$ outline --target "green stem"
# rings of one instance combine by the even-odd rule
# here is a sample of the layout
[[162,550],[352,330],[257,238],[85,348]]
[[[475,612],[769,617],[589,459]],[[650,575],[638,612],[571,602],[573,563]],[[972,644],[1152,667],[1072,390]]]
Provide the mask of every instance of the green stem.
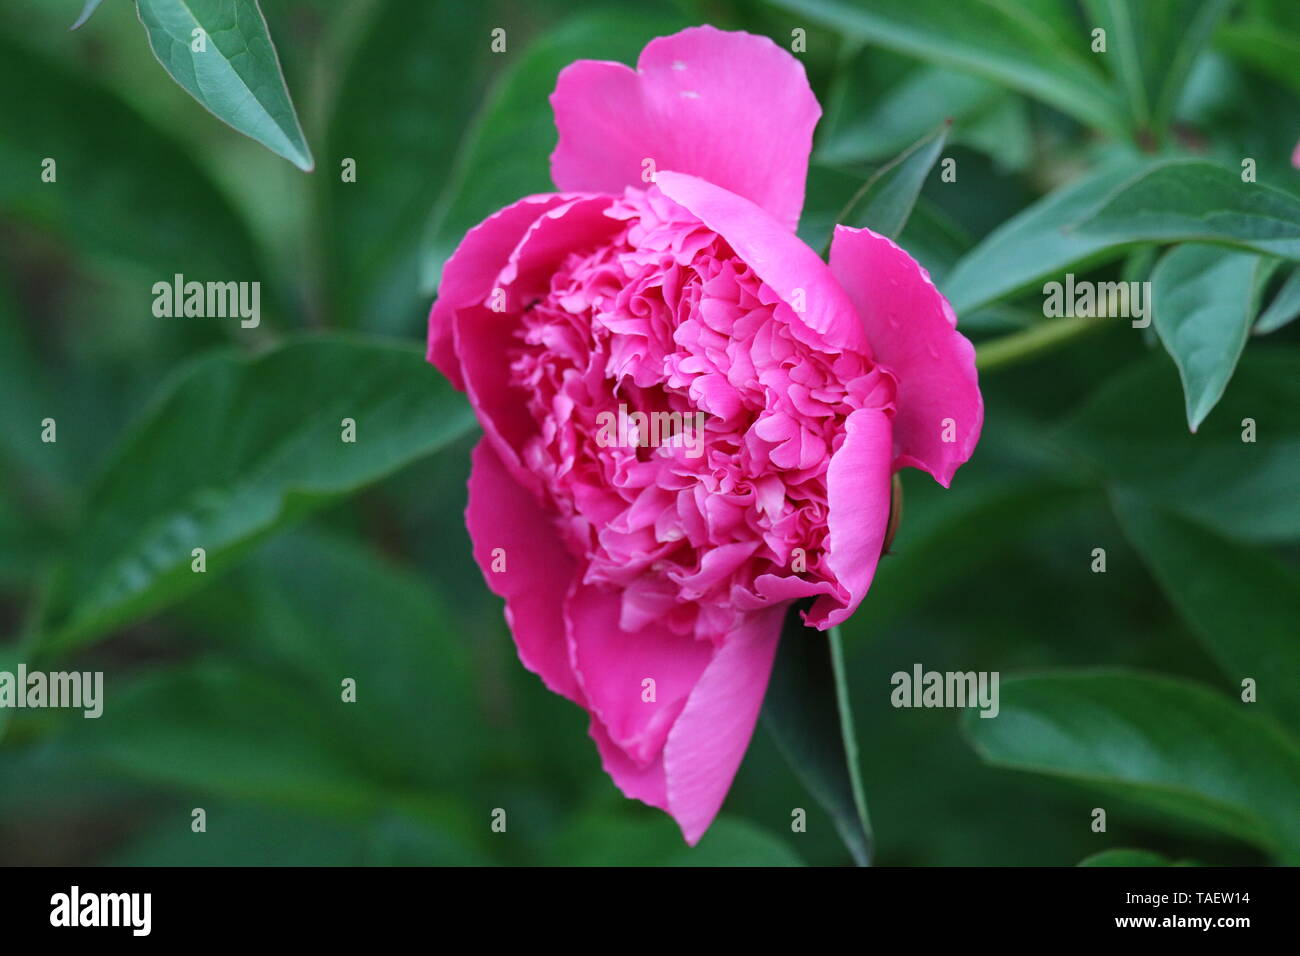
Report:
[[1036,357],[1103,325],[1104,321],[1091,317],[1073,317],[1042,322],[1025,329],[982,344],[976,349],[976,368],[982,372],[989,372]]

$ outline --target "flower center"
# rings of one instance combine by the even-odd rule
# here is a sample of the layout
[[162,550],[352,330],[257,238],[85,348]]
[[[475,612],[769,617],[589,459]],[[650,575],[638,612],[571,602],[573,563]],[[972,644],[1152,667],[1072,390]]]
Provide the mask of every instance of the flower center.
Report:
[[712,231],[653,187],[644,192],[630,189],[606,214],[626,223],[610,242],[570,253],[552,277],[547,293],[525,310],[511,360],[512,383],[525,392],[536,431],[520,451],[524,465],[540,475],[569,547],[587,562],[586,583],[607,583],[623,590],[625,630],[656,619],[678,632],[718,641],[734,628],[743,609],[759,606],[753,582],[762,575],[834,581],[823,565],[827,509],[826,469],[843,436],[845,418],[858,407],[890,408],[894,398],[894,378],[860,354],[820,351],[792,333],[800,318]]

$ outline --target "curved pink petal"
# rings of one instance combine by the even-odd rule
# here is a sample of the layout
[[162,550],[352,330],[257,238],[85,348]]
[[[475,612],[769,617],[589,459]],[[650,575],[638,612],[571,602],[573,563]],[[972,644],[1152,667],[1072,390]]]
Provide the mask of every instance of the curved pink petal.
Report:
[[974,346],[956,330],[956,314],[931,281],[927,272],[908,254],[889,239],[867,230],[836,226],[831,250],[830,268],[858,311],[877,360],[896,374],[898,386],[894,424],[896,467],[911,465],[927,471],[947,488],[957,468],[969,458],[979,438],[983,420],[983,404],[977,381]]
[[[459,278],[451,302],[459,303],[452,309],[453,349],[458,361],[462,383],[479,420],[508,472],[525,488],[539,490],[538,477],[522,465],[518,452],[538,428],[527,409],[528,394],[512,381],[509,353],[520,346],[518,308],[531,288],[526,281],[539,282],[576,244],[603,239],[603,230],[616,231],[620,223],[602,214],[611,201],[609,197],[557,196],[557,202],[545,204],[513,240],[510,248],[500,251],[506,233],[497,234],[492,252],[501,254],[490,277],[486,279],[475,270],[473,282]],[[482,302],[499,287],[504,296],[503,311],[488,307]],[[475,265],[487,266],[494,259],[484,256],[475,260]]]
[[645,160],[652,160],[655,170],[674,170],[700,177],[760,204],[790,232],[796,227],[801,212],[813,130],[821,112],[799,60],[766,37],[702,26],[651,41],[640,54],[636,70],[612,61],[577,61],[561,71],[551,101],[560,138],[551,159],[552,178],[561,190],[620,194],[625,186],[646,187]]
[[718,650],[696,686],[668,736],[662,757],[667,789],[667,810],[679,824],[687,844],[695,845],[717,815],[747,749],[766,693],[786,607],[780,606],[751,614],[740,629],[732,633]]
[[485,440],[491,444],[501,464],[516,483],[536,495],[543,491],[539,478],[523,466],[518,451],[538,427],[526,410],[526,393],[511,382],[508,356],[509,350],[517,345],[518,316],[507,312],[497,312],[479,305],[456,308],[453,321],[454,349],[460,363],[463,386],[483,430]]
[[523,235],[542,213],[575,197],[556,194],[540,194],[526,197],[494,214],[469,231],[444,266],[438,294],[429,314],[427,345],[427,357],[460,391],[465,388],[453,342],[453,321],[456,308],[485,304],[498,274]]
[[[655,761],[669,732],[713,654],[713,646],[690,635],[677,635],[657,621],[632,634],[620,629],[621,594],[613,589],[577,584],[566,601],[570,662],[594,716],[602,724],[611,740],[640,768]],[[653,680],[654,695],[647,694],[644,681]]]
[[596,745],[601,759],[602,767],[622,793],[629,799],[635,799],[664,811],[668,812],[667,785],[661,756],[645,766],[640,766],[610,739],[609,735],[599,720],[593,717],[589,727],[589,733]]
[[855,611],[867,593],[882,550],[890,516],[893,436],[890,417],[881,409],[864,408],[851,413],[845,423],[846,439],[831,459],[827,472],[828,502],[827,516],[828,530],[826,564],[848,596],[847,604],[832,594],[817,598],[806,617],[806,622],[824,630],[843,622]]
[[611,203],[611,196],[597,195],[593,196],[572,196],[565,202],[546,209],[533,221],[522,235],[496,278],[495,286],[505,291],[505,311],[515,311],[526,306],[528,299],[543,296],[553,274],[565,258],[576,249],[584,249],[603,244],[626,225],[606,213]]
[[547,515],[529,492],[514,481],[487,440],[482,439],[473,452],[466,521],[475,556],[489,589],[506,600],[505,615],[523,665],[539,675],[549,689],[585,707],[585,698],[570,665],[565,624],[558,595],[567,594],[577,575],[576,563],[565,548]]
[[1291,160],[1293,167],[1300,169],[1300,142],[1298,142],[1292,154]]
[[752,268],[759,278],[783,299],[813,337],[813,344],[871,354],[864,330],[851,301],[825,262],[811,249],[763,209],[747,199],[694,176],[672,171],[660,172],[656,183],[663,193],[688,210],[727,241],[738,257]]

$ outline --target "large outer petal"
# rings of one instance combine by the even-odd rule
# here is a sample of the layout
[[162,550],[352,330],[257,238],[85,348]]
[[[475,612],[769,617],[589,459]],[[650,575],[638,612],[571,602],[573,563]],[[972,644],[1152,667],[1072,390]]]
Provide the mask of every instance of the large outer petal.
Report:
[[[956,316],[946,299],[937,290],[926,271],[908,254],[889,239],[867,230],[836,226],[829,267],[856,307],[877,360],[897,375],[898,387],[894,425],[896,467],[911,465],[928,471],[946,488],[958,467],[970,457],[978,440],[983,423],[983,404],[977,381],[974,348],[956,329]],[[945,419],[953,419],[955,441],[944,442]]]
[[[521,486],[540,492],[537,476],[523,467],[518,452],[538,427],[526,408],[527,393],[511,381],[509,352],[520,344],[515,336],[519,328],[518,310],[523,304],[518,285],[528,286],[530,280],[541,284],[532,289],[537,292],[570,251],[600,241],[619,228],[619,222],[602,214],[612,200],[603,196],[571,196],[549,205],[529,222],[498,260],[482,259],[483,266],[494,260],[498,269],[486,280],[477,273],[473,291],[484,297],[494,288],[501,287],[509,307],[499,313],[477,301],[455,307],[452,314],[453,346],[463,386],[488,437],[507,470]],[[499,243],[492,252],[500,253]]]
[[601,755],[603,767],[624,794],[668,812],[676,820],[688,845],[695,845],[712,822],[721,807],[750,742],[768,684],[786,610],[784,605],[756,612],[717,649],[669,733],[663,752],[648,765],[640,766],[612,741],[603,725],[593,718],[590,733]]
[[[487,439],[481,439],[474,451],[466,519],[475,557],[490,589],[506,600],[505,615],[524,666],[538,674],[549,689],[585,707],[586,701],[570,664],[561,600],[577,577],[577,565],[561,541],[551,521],[530,492],[520,487],[503,465]],[[493,571],[493,550],[504,549],[505,571]]]
[[670,733],[662,755],[667,787],[667,808],[680,827],[687,844],[694,845],[706,831],[720,809],[748,747],[767,688],[786,610],[781,606],[752,614],[738,631],[732,633],[715,654]]
[[847,604],[830,595],[818,597],[806,617],[808,623],[824,629],[840,624],[853,613],[867,593],[882,550],[891,508],[892,432],[890,416],[878,409],[864,408],[851,413],[845,423],[846,439],[832,457],[827,471],[828,505],[827,565],[848,596]]
[[758,203],[792,232],[801,214],[812,133],[821,112],[800,62],[768,38],[700,26],[651,41],[641,53],[636,70],[615,62],[579,61],[562,70],[551,98],[560,140],[551,158],[552,179],[561,190],[620,194],[625,186],[645,187],[643,160],[652,159],[656,170],[668,169],[698,176]]
[[[712,657],[712,643],[677,634],[655,621],[633,634],[619,628],[622,594],[612,589],[590,585],[576,585],[566,601],[570,661],[594,717],[602,724],[610,739],[641,768],[658,758],[669,732]],[[655,700],[644,700],[642,681],[648,678],[655,680]]]
[[453,345],[453,322],[457,308],[485,305],[496,278],[525,232],[546,211],[569,201],[575,197],[556,194],[540,194],[526,197],[492,215],[468,232],[444,267],[437,297],[430,312],[428,324],[427,357],[458,389],[465,390],[464,382]]
[[870,357],[870,347],[854,306],[825,262],[818,255],[766,211],[749,200],[696,177],[673,171],[661,172],[656,183],[664,194],[681,205],[725,239],[738,256],[774,291],[789,305],[802,300],[804,310],[792,313],[811,334],[813,344],[834,349],[853,350]]

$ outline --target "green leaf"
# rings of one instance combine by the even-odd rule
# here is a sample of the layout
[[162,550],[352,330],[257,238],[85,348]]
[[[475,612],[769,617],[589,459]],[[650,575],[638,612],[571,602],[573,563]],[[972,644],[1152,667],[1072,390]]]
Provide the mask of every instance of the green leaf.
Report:
[[864,183],[865,177],[853,171],[812,162],[809,167],[805,193],[805,201],[797,232],[801,240],[812,249],[822,249],[829,243],[834,228],[845,205]]
[[[46,368],[32,347],[29,332],[19,315],[17,306],[5,283],[0,281],[0,381],[4,381],[4,400],[0,404],[0,475],[10,468],[44,488],[61,484],[67,468],[67,444],[40,442],[41,422],[47,416],[58,418],[50,399],[55,388]],[[4,490],[17,502],[24,483],[18,477],[5,475]]]
[[804,626],[797,608],[788,614],[762,711],[762,719],[797,776],[831,816],[840,835],[858,866],[870,865],[872,838],[858,762],[858,751],[844,671],[843,655],[838,627],[826,633]]
[[1281,288],[1254,324],[1254,334],[1267,334],[1283,327],[1300,316],[1300,267],[1296,267],[1291,273]]
[[1300,59],[1300,33],[1288,31],[1276,23],[1261,20],[1256,22],[1226,25],[1219,32],[1217,39],[1220,45],[1238,59],[1287,86],[1296,93],[1300,93],[1300,72],[1295,68]]
[[1189,81],[1194,65],[1235,0],[1178,0],[1171,11],[1151,4],[1140,4],[1143,14],[1165,13],[1161,25],[1162,47],[1169,52],[1167,56],[1154,55],[1147,49],[1144,62],[1149,84],[1156,92],[1153,98],[1154,122],[1159,129],[1164,129],[1173,121],[1181,97]]
[[1084,859],[1076,865],[1083,867],[1167,867],[1173,865],[1167,858],[1155,852],[1138,849],[1118,848],[1099,852]]
[[1168,159],[1138,173],[1116,190],[1096,211],[1073,226],[1074,234],[1088,241],[1108,241],[1112,243],[1193,241],[1212,242],[1292,259],[1300,259],[1300,199],[1285,191],[1257,182],[1242,182],[1240,170],[1235,171],[1198,159]]
[[1156,331],[1178,368],[1185,396],[1188,426],[1194,433],[1222,396],[1239,360],[1257,310],[1263,280],[1276,262],[1260,255],[1201,245],[1181,245],[1164,254],[1151,275],[1151,301]]
[[[338,691],[323,700],[261,673],[216,662],[202,662],[151,673],[111,692],[100,719],[77,722],[70,733],[97,761],[119,772],[225,798],[285,806],[338,815],[360,815],[384,806],[389,801],[373,774],[360,757],[341,744],[340,729],[347,717]],[[334,707],[337,718],[330,720],[327,707]]]
[[1105,383],[1079,413],[1073,416],[1059,434],[1061,446],[1086,458],[1106,481],[1234,538],[1267,541],[1287,540],[1300,536],[1300,418],[1288,411],[1300,407],[1300,351],[1278,349],[1242,357],[1231,389],[1194,436],[1183,425],[1185,410],[1176,374],[1161,355],[1136,363]]
[[[903,151],[948,118],[958,121],[976,116],[1004,95],[997,86],[982,78],[965,73],[923,65],[912,72],[881,97],[870,102],[862,113],[840,122],[822,136],[814,155],[815,162],[833,165],[844,165],[882,160]],[[856,100],[861,94],[853,89],[849,95]],[[869,49],[865,56],[875,55]]]
[[[469,7],[457,0],[384,0],[372,14],[344,71],[326,134],[317,194],[326,228],[322,234],[331,300],[327,303],[336,322],[396,335],[418,330],[427,315],[429,302],[420,289],[419,249],[430,212],[451,175],[457,148],[484,86],[486,63],[490,57],[486,6]],[[481,36],[482,42],[446,42],[431,54],[430,37]],[[344,162],[355,162],[355,182],[343,180]]]
[[[149,124],[134,109],[103,89],[36,55],[0,34],[0,88],[24,90],[23,95],[0,97],[0,210],[39,224],[72,243],[77,251],[140,268],[158,280],[180,273],[197,278],[254,280],[264,278],[251,236],[222,193],[181,146]],[[41,182],[46,159],[54,160],[54,182]],[[140,309],[147,310],[150,301],[142,292]]]
[[879,564],[861,614],[856,614],[842,626],[851,643],[875,625],[890,623],[936,599],[970,573],[996,559],[1023,539],[1026,532],[1080,508],[1081,493],[1055,480],[1030,473],[1019,463],[1020,472],[1013,480],[1000,470],[997,479],[972,480],[973,475],[963,475],[963,482],[937,495],[926,483],[911,481],[905,476],[904,517],[889,553]]
[[468,230],[503,207],[531,193],[552,191],[549,158],[558,138],[547,97],[554,90],[558,72],[574,60],[586,58],[634,63],[642,47],[654,37],[671,33],[686,25],[679,14],[646,10],[597,11],[569,20],[533,42],[499,79],[484,107],[463,140],[451,174],[429,223],[423,255],[423,290],[430,294],[437,288],[443,265]]
[[850,200],[838,218],[841,224],[857,228],[865,227],[890,238],[897,238],[906,224],[925,181],[943,149],[950,125],[944,124],[877,171]]
[[959,4],[943,0],[873,0],[869,3],[846,0],[773,0],[774,5],[850,37],[943,65],[972,72],[1038,98],[1089,125],[1115,133],[1123,133],[1123,108],[1101,72],[1088,60],[1087,32],[1066,16],[1063,5],[1053,0],[971,0]]
[[1116,794],[1176,818],[1213,829],[1264,848],[1291,865],[1300,860],[1300,758],[1300,748],[1271,721],[1252,712],[1250,704],[1235,703],[1196,684],[1182,680],[1114,671],[1094,671],[1011,678],[1001,682],[999,717],[983,720],[973,711],[963,716],[963,728],[982,758],[993,765],[1060,776],[1102,791]]
[[172,78],[218,118],[307,172],[315,166],[296,114],[261,10],[256,0],[137,0],[137,11],[155,55]]
[[466,779],[485,750],[482,720],[478,720],[469,642],[450,623],[455,619],[437,599],[429,583],[340,535],[303,528],[275,538],[231,576],[195,599],[194,623],[220,633],[224,642],[241,648],[245,657],[260,669],[283,670],[326,700],[338,699],[342,677],[355,679],[358,699],[347,710],[362,745],[395,774],[441,789]]
[[1142,557],[1168,598],[1222,670],[1232,687],[1239,689],[1244,678],[1254,679],[1259,707],[1287,722],[1290,727],[1300,732],[1300,684],[1292,677],[1300,673],[1300,643],[1296,639],[1296,622],[1300,620],[1300,571],[1257,548],[1247,547],[1128,495],[1115,495],[1115,511],[1127,538]]
[[1104,60],[1121,81],[1136,129],[1150,131],[1158,137],[1163,136],[1196,58],[1233,0],[1087,0],[1086,5],[1093,23],[1107,31],[1108,47]]
[[[251,361],[226,352],[205,357],[181,372],[127,439],[91,495],[44,627],[49,648],[65,649],[147,614],[194,590],[231,565],[255,542],[314,508],[352,492],[431,452],[468,431],[473,419],[463,400],[425,363],[421,349],[360,338],[315,338],[299,340]],[[192,572],[192,548],[206,549],[207,573]],[[355,443],[342,442],[342,420],[355,421]]]
[[103,1],[104,0],[86,0],[85,4],[79,16],[69,29],[73,31],[78,29],[88,21]]
[[958,262],[941,287],[959,315],[975,311],[1020,292],[1049,277],[1058,276],[1071,268],[1080,269],[1121,258],[1131,243],[1091,237],[1067,230],[1068,224],[1086,216],[1116,188],[1145,165],[1134,160],[1113,160],[1086,176],[1047,195],[994,230],[981,243]]
[[1142,37],[1133,20],[1141,16],[1141,10],[1127,0],[1084,0],[1084,6],[1090,16],[1091,23],[1105,32],[1107,47],[1103,60],[1120,81],[1136,128],[1145,128],[1150,124],[1152,91],[1148,89],[1148,79],[1143,67],[1143,59],[1139,52]]
[[1028,172],[1035,159],[1035,133],[1031,124],[1029,104],[1019,95],[1003,92],[985,108],[963,118],[956,119],[952,142],[983,152],[992,160],[994,171],[1003,174]]

